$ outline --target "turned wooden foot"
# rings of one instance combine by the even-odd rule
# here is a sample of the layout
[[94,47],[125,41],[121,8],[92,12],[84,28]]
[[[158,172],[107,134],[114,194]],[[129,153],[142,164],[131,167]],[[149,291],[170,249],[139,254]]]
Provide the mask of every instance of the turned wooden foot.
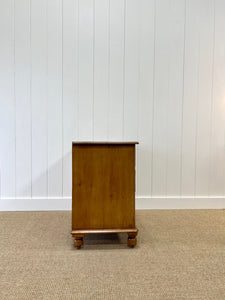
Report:
[[129,247],[133,247],[132,248],[136,246],[137,241],[136,237],[137,233],[128,233],[128,239],[127,243]]
[[83,244],[83,239],[84,235],[73,235],[74,239],[74,246],[78,249],[80,249]]

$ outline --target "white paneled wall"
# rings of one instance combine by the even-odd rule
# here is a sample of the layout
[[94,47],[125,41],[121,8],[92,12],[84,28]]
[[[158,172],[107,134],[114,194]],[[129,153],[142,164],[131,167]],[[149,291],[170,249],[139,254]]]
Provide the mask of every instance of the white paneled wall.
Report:
[[225,0],[219,0],[20,0],[0,1],[0,210],[67,209],[71,208],[71,140],[121,141],[138,140],[137,153],[137,208],[225,208],[225,202]]

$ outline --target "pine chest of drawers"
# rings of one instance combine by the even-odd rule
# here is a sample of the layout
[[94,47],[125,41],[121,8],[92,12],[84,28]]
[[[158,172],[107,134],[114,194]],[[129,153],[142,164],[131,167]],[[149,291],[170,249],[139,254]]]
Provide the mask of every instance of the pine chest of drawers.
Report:
[[82,246],[84,235],[91,233],[95,234],[100,233],[128,233],[128,245],[133,248],[136,244],[136,236],[138,231],[135,226],[135,145],[138,142],[106,142],[73,142],[72,147],[72,235],[74,239],[74,244],[78,250]]

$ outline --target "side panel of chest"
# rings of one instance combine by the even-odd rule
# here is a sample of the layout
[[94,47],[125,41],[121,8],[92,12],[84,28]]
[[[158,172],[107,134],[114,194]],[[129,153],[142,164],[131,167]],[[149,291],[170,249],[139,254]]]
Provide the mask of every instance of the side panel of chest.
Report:
[[135,145],[129,144],[73,144],[73,175],[72,206],[72,230],[85,229],[100,229],[135,228]]

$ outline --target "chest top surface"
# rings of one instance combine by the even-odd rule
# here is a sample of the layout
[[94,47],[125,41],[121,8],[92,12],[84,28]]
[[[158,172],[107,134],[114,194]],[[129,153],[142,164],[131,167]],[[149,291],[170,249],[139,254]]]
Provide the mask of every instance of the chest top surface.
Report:
[[109,145],[113,144],[118,145],[131,145],[140,144],[136,141],[125,141],[121,142],[117,141],[74,141],[73,140],[72,145]]

